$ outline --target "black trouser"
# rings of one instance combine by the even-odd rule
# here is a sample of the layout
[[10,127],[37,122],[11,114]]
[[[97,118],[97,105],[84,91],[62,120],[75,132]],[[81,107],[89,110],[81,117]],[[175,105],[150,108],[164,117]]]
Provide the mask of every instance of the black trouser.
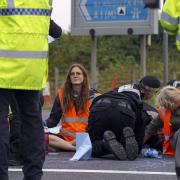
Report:
[[118,140],[122,143],[124,143],[123,140],[123,128],[126,127],[131,127],[133,130],[135,126],[135,119],[132,115],[131,117],[131,112],[129,112],[129,115],[122,112],[120,107],[115,106],[107,105],[107,107],[102,104],[102,110],[98,107],[94,107],[91,111],[89,119],[88,126],[87,130],[90,136],[90,137],[92,144],[92,156],[97,157],[103,156],[104,155],[109,153],[104,149],[103,148],[102,143],[103,145],[103,135],[105,131],[110,130],[114,132]]
[[[21,123],[20,112],[18,104],[16,98],[14,97],[16,96],[12,97],[12,100],[10,106],[12,115],[10,117],[11,122],[10,123],[10,153],[12,153],[16,156],[14,157],[20,158],[20,146],[21,130]],[[41,112],[41,108],[43,105],[43,98],[42,91],[40,91],[40,103],[39,101],[40,109],[40,114]]]
[[20,115],[21,119],[21,138],[20,142],[21,146],[21,153],[24,163],[23,171],[25,180],[40,180],[42,175],[42,168],[44,161],[45,157],[44,146],[44,134],[41,113],[39,103],[39,91],[14,90],[4,89],[0,89],[0,180],[8,180],[8,166],[7,159],[8,161],[9,143],[9,126],[7,120],[7,116],[9,109],[9,105],[14,97],[16,98],[19,108]]
[[15,153],[18,157],[20,154],[20,146],[21,130],[21,123],[20,112],[17,100],[16,100],[15,96],[11,98],[13,99],[12,100],[10,106],[12,115],[10,117],[10,153]]

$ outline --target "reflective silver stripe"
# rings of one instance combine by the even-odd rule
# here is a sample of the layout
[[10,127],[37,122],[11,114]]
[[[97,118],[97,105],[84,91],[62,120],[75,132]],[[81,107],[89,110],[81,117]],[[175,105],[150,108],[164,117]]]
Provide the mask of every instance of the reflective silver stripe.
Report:
[[94,94],[93,94],[88,98],[91,100],[92,100],[97,97],[95,92]]
[[176,34],[178,29],[174,30],[166,29],[168,28],[163,27],[166,32],[170,34]]
[[167,150],[166,148],[163,148],[163,154],[165,154]]
[[179,41],[180,41],[180,35],[178,33],[176,36],[176,40]]
[[166,135],[164,136],[166,141],[167,141],[171,138],[170,137]]
[[71,122],[75,123],[73,122],[88,122],[88,118],[65,118],[63,119],[65,123],[66,121],[67,123]]
[[15,8],[14,0],[7,0],[7,7],[10,8]]
[[156,92],[160,89],[158,88],[153,88],[146,85],[141,82],[141,86],[144,87],[142,88],[148,91],[152,91]]
[[74,137],[75,139],[76,135],[76,134],[68,131],[62,128],[61,127],[60,132],[61,132],[66,135],[71,136],[69,137]]
[[48,54],[48,51],[16,51],[4,50],[0,50],[0,57],[11,58],[32,58],[34,59],[47,58]]
[[160,109],[160,111],[163,119],[164,121],[165,115],[165,110],[162,106]]
[[166,21],[173,25],[178,25],[178,18],[174,18],[170,16],[164,12],[162,12],[161,17],[161,19]]

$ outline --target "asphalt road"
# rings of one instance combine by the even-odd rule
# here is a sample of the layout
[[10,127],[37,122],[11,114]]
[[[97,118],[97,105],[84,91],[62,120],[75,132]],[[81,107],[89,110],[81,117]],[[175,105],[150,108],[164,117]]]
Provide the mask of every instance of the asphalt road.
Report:
[[[58,153],[50,153],[46,156],[46,160],[43,168],[44,174],[42,180],[89,180],[93,179],[102,180],[157,180],[176,180],[174,169],[174,158],[164,157],[163,159],[145,158],[141,158],[141,157],[134,161],[121,161],[115,160],[112,156],[108,156],[104,159],[93,159],[86,161],[79,161],[73,162],[68,160],[74,155],[70,152],[60,152]],[[23,176],[21,169],[21,167],[9,167],[9,180],[21,180]]]
[[[120,161],[116,160],[113,156],[108,156],[103,159],[93,159],[86,161],[79,161],[73,162],[68,160],[75,154],[71,152],[60,152],[58,153],[49,153],[46,158],[43,169],[44,173],[42,180],[102,180],[176,180],[176,176],[174,170],[174,157],[163,157],[162,159],[148,158],[144,158],[140,157],[134,161]],[[14,167],[9,167],[9,180],[23,180],[23,174],[20,166]],[[47,118],[50,113],[46,111],[43,111],[43,119]]]

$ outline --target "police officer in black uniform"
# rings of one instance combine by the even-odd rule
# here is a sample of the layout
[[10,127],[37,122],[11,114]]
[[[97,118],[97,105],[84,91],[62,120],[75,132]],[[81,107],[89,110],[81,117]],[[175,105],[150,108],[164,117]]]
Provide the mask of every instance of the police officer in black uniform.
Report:
[[142,99],[146,99],[150,98],[153,92],[158,90],[160,86],[160,81],[156,77],[152,76],[145,76],[136,84],[132,84],[121,86],[116,90],[108,92],[102,95],[95,98],[90,109],[90,113],[87,131],[89,134],[92,144],[92,157],[101,157],[108,154],[113,154],[117,159],[121,160],[125,160],[127,159],[132,160],[136,159],[143,143],[144,132],[145,128],[145,123],[142,117],[142,110],[143,108]]

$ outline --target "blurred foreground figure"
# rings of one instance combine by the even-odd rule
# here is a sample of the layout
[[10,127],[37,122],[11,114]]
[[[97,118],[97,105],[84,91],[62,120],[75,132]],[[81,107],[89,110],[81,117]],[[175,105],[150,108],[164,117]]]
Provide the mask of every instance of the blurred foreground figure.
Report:
[[24,180],[40,180],[42,175],[42,168],[45,157],[43,142],[44,142],[44,133],[41,115],[41,110],[39,105],[40,97],[39,89],[40,90],[45,87],[48,73],[48,36],[50,20],[51,8],[48,0],[29,1],[21,0],[13,0],[0,2],[0,28],[0,40],[0,115],[0,180],[8,180],[8,163],[9,141],[9,125],[7,120],[7,116],[9,111],[9,105],[11,105],[14,98],[16,99],[19,108],[19,112],[21,120],[21,135],[20,144],[21,153],[24,165],[23,170],[24,176]]

